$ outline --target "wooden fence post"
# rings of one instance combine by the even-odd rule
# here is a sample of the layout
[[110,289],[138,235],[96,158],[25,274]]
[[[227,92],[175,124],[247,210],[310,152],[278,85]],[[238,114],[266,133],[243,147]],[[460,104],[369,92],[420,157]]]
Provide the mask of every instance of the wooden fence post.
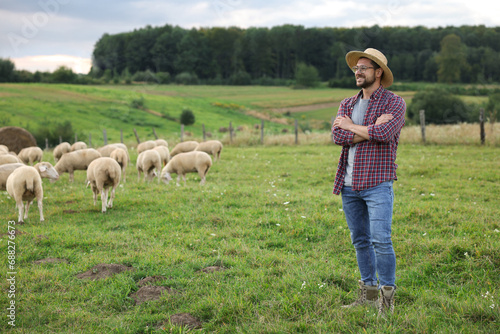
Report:
[[229,128],[230,140],[231,145],[233,141],[233,131],[232,122],[229,122]]
[[135,128],[133,130],[138,144],[142,143],[141,142]]
[[153,133],[155,137],[155,139],[158,139],[158,137],[156,133],[154,126],[153,129],[152,127]]
[[104,145],[107,145],[108,141],[107,138],[107,134],[106,129],[103,129],[103,133]]
[[425,128],[425,110],[420,110],[420,121],[421,129],[422,139],[424,144],[426,143]]
[[261,144],[264,144],[264,120],[261,120]]
[[180,142],[183,142],[184,132],[184,124],[181,124],[181,129]]
[[206,135],[205,126],[206,125],[202,124],[203,136],[203,141],[206,141]]
[[480,121],[480,134],[481,144],[484,145],[485,141],[485,136],[484,119],[484,108],[480,108],[479,123]]
[[123,144],[123,131],[121,128],[120,133],[121,144],[122,142]]
[[298,121],[299,120],[295,119],[295,144],[298,144]]
[[75,144],[78,140],[77,135],[75,132]]
[[48,150],[49,149],[48,138],[45,138],[45,150]]
[[62,138],[63,137],[59,136],[59,144],[63,143],[62,142]]
[[92,147],[91,134],[90,132],[89,135],[89,147]]

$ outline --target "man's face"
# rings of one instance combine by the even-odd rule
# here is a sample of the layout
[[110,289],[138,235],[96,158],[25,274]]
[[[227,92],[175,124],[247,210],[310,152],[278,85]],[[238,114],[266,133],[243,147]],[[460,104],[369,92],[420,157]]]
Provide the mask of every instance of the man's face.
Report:
[[368,67],[365,71],[366,72],[362,73],[358,70],[355,74],[356,81],[356,85],[361,88],[367,88],[374,84],[376,78],[375,74],[375,70],[370,60],[365,58],[362,58],[358,60],[357,65],[359,67],[363,66]]

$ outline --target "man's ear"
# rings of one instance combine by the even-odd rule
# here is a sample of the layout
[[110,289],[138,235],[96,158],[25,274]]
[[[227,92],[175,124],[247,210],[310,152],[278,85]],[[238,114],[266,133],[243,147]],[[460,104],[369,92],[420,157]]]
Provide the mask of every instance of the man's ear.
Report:
[[383,70],[382,68],[378,68],[376,71],[376,74],[377,78],[382,78],[383,74]]

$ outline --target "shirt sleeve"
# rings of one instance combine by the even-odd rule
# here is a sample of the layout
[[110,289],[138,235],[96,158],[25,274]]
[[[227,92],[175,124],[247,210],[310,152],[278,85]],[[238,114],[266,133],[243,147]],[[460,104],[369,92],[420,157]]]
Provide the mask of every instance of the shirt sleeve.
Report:
[[406,105],[405,100],[395,94],[391,99],[382,113],[385,114],[393,114],[393,119],[386,123],[377,125],[373,124],[368,126],[368,133],[371,141],[382,142],[388,142],[393,141],[401,130],[405,123],[405,119]]
[[[334,143],[341,146],[344,146],[353,144],[354,133],[350,131],[345,130],[338,127],[333,127],[332,125],[332,129],[333,139]],[[348,104],[347,99],[346,99],[342,101],[337,114],[337,117],[342,116],[346,116],[348,112]]]

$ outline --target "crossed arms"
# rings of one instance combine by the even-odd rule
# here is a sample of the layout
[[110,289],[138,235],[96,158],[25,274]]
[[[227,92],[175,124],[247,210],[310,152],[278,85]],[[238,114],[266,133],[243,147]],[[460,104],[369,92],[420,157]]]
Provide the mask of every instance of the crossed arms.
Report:
[[[333,128],[340,128],[354,133],[354,136],[352,142],[357,143],[370,139],[368,131],[368,126],[365,126],[354,124],[350,117],[344,116],[338,116],[335,120],[333,124]],[[376,119],[375,125],[378,125],[386,123],[393,119],[393,114],[383,114]]]

